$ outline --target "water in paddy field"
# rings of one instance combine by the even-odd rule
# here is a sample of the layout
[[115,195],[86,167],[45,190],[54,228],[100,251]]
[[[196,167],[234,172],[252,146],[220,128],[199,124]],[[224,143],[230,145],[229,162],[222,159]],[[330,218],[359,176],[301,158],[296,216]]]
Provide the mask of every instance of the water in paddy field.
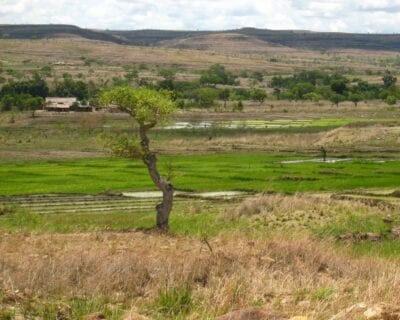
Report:
[[376,163],[385,163],[391,161],[397,161],[394,159],[384,159],[386,160],[378,159],[365,159],[359,158],[361,159],[351,158],[328,158],[325,160],[321,158],[315,158],[311,159],[307,159],[289,160],[279,161],[279,163],[285,164],[289,164],[310,163],[336,163],[354,161],[366,161]]
[[281,119],[276,120],[243,120],[221,121],[177,121],[162,128],[165,129],[204,129],[213,127],[222,128],[238,129],[239,128],[252,128],[256,129],[271,128],[298,127],[308,126],[312,124],[313,120],[309,119],[301,120]]
[[333,163],[350,161],[354,160],[350,158],[332,159],[328,159],[324,160],[320,158],[316,158],[314,159],[309,159],[291,160],[281,161],[278,163],[287,164],[295,164],[300,163],[315,162],[319,163],[318,162],[324,163],[322,162],[329,163]]
[[[248,193],[237,191],[227,191],[205,192],[189,192],[175,191],[174,194],[176,196],[184,196],[196,198],[214,198],[218,199],[223,198],[223,199],[240,196],[246,195]],[[162,191],[144,191],[142,192],[126,192],[122,193],[124,197],[139,198],[162,198]]]

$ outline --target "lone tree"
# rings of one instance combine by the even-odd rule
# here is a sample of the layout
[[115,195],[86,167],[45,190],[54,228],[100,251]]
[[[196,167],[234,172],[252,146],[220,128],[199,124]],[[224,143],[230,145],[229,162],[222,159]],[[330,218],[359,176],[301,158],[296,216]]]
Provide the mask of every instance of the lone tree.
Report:
[[127,113],[137,121],[138,125],[138,138],[124,136],[120,136],[112,140],[111,146],[112,150],[116,155],[134,159],[141,159],[144,163],[153,182],[162,193],[163,197],[161,203],[156,206],[156,224],[159,229],[168,230],[169,224],[169,216],[172,210],[174,190],[173,185],[166,179],[161,176],[157,168],[157,158],[155,153],[151,151],[148,135],[148,131],[153,128],[159,123],[169,118],[172,113],[175,109],[175,105],[171,98],[170,93],[165,91],[158,91],[146,88],[119,87],[115,87],[102,93],[100,99],[103,106],[117,106],[119,110]]
[[383,81],[383,85],[385,88],[389,88],[394,86],[396,84],[397,80],[397,79],[390,71],[386,70],[384,75],[382,79]]

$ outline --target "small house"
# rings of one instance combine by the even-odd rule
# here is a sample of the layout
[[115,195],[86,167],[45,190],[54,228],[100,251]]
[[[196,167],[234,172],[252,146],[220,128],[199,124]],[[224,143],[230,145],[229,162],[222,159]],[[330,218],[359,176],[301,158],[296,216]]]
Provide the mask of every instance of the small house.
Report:
[[89,105],[83,105],[74,97],[46,97],[45,111],[60,112],[90,112],[95,111],[93,107]]
[[72,111],[73,107],[77,103],[78,103],[77,99],[74,97],[48,97],[46,98],[45,109],[46,111],[63,112],[67,112]]

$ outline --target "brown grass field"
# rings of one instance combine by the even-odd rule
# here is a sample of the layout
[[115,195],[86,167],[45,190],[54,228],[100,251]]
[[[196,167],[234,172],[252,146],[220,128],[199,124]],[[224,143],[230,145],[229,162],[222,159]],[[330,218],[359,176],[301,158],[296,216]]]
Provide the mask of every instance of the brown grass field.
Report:
[[[144,315],[152,316],[150,308],[161,291],[189,286],[192,298],[196,303],[196,309],[187,314],[187,319],[212,319],[231,310],[260,305],[294,316],[299,315],[307,316],[311,319],[327,319],[356,303],[363,302],[367,304],[385,303],[396,305],[400,303],[398,292],[400,288],[399,261],[371,258],[354,259],[344,253],[338,255],[332,245],[305,238],[290,239],[281,237],[264,240],[249,240],[242,238],[214,238],[208,240],[212,252],[198,239],[132,232],[128,233],[77,234],[57,235],[2,234],[0,245],[2,256],[0,263],[1,273],[0,279],[11,301],[14,292],[23,310],[24,303],[38,304],[61,294],[65,299],[73,297],[84,297],[107,296],[110,302],[128,311],[131,304]],[[361,318],[349,316],[348,320]]]

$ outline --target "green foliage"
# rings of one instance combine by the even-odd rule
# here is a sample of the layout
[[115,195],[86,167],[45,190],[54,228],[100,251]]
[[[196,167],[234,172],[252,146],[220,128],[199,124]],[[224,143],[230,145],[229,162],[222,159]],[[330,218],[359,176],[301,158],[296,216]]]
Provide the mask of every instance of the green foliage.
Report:
[[336,77],[333,81],[332,79],[330,86],[333,92],[342,95],[346,93],[348,80],[342,77]]
[[24,77],[24,73],[18,70],[10,69],[6,69],[6,73],[10,76],[11,76],[17,79],[20,79]]
[[156,299],[155,304],[160,313],[171,316],[175,317],[181,315],[187,314],[191,309],[193,304],[192,302],[191,291],[187,284],[175,287],[169,288],[168,287],[159,291],[158,296]]
[[109,149],[114,155],[119,157],[133,159],[141,159],[143,155],[140,145],[140,140],[138,136],[134,136],[126,134],[110,135],[103,134],[100,138],[103,140],[105,147]]
[[267,97],[267,92],[266,94],[265,90],[259,89],[254,89],[253,91],[252,89],[251,96],[252,100],[260,102],[260,105]]
[[330,101],[337,106],[339,105],[339,103],[345,100],[345,97],[342,95],[335,93],[334,93],[329,97],[329,101]]
[[61,97],[76,97],[78,100],[89,99],[89,85],[81,80],[75,81],[67,75],[65,75],[63,81],[56,84],[55,88],[54,89],[51,93],[53,95]]
[[0,223],[8,229],[16,231],[27,230],[36,230],[40,228],[44,222],[43,218],[40,214],[31,213],[22,209],[13,209],[10,214],[0,216]]
[[386,100],[385,100],[387,104],[392,105],[396,104],[397,100],[398,99],[394,96],[392,95],[388,95],[390,96],[387,96]]
[[270,87],[274,88],[277,99],[302,100],[307,100],[318,101],[323,99],[328,100],[337,105],[342,101],[352,101],[356,107],[360,100],[386,99],[388,95],[391,95],[399,97],[397,88],[395,87],[396,79],[390,72],[386,72],[384,76],[384,85],[375,84],[371,84],[360,79],[355,78],[350,80],[341,74],[337,73],[330,73],[323,71],[316,70],[312,71],[303,71],[290,77],[274,76],[270,83]]
[[15,214],[17,212],[17,208],[15,206],[11,205],[0,205],[0,217],[3,216],[7,216]]
[[263,74],[259,71],[256,71],[252,73],[251,77],[258,82],[262,82],[264,78]]
[[309,92],[311,93],[307,93],[303,95],[303,97],[304,99],[316,102],[318,102],[323,99],[322,95],[316,92]]
[[40,71],[41,75],[45,77],[50,77],[52,76],[52,72],[53,70],[51,66],[50,65],[46,65],[44,66],[40,69]]
[[232,110],[235,111],[239,111],[239,112],[243,111],[244,107],[243,103],[240,99],[238,102],[234,104]]
[[134,88],[126,86],[122,86],[103,91],[101,95],[100,102],[103,106],[116,105],[121,110],[128,113],[137,121],[142,124],[148,125],[152,124],[154,125],[168,119],[176,107],[171,97],[171,93],[167,91],[158,91],[147,88]]
[[0,98],[0,111],[11,111],[14,107],[20,111],[28,110],[33,111],[39,109],[43,106],[44,102],[43,98],[39,97],[34,97],[29,94],[22,94],[10,95],[8,94]]
[[338,217],[337,221],[321,227],[316,229],[315,232],[318,236],[327,237],[337,237],[341,235],[356,233],[363,233],[370,232],[379,234],[383,235],[387,235],[389,231],[388,226],[382,219],[381,217],[375,216],[365,216],[355,215],[349,212],[343,212],[343,216]]
[[314,301],[322,301],[327,299],[332,296],[335,292],[335,290],[331,288],[321,288],[316,291],[311,295],[311,299]]
[[177,71],[175,68],[163,68],[159,70],[158,74],[164,78],[165,80],[169,80],[171,81],[175,80],[175,78]]
[[314,91],[314,86],[310,83],[305,82],[301,82],[296,84],[292,87],[291,92],[293,96],[296,100],[299,100],[304,99],[304,96]]
[[200,79],[200,83],[205,84],[209,84],[214,85],[218,84],[233,85],[235,82],[235,78],[232,73],[226,71],[225,67],[219,64],[216,64],[211,66],[208,70],[203,73]]
[[383,85],[385,88],[389,88],[394,86],[396,84],[397,80],[397,78],[389,71],[387,69],[382,79],[383,81]]
[[206,88],[201,88],[196,91],[196,94],[194,99],[198,106],[204,108],[208,108],[213,107],[218,96],[218,90],[213,88],[205,87]]
[[226,88],[225,88],[219,91],[219,98],[224,101],[227,101],[229,99],[230,95],[230,90]]
[[15,310],[14,308],[10,308],[2,307],[0,304],[0,320],[14,320],[15,318]]
[[139,74],[138,70],[133,68],[131,69],[129,69],[127,73],[123,76],[127,79],[126,80],[130,82],[133,81],[133,80],[138,78]]
[[249,72],[246,70],[241,70],[239,74],[240,77],[244,78],[248,78],[249,76]]
[[4,97],[6,95],[11,95],[11,96],[23,94],[27,94],[33,97],[40,97],[44,98],[48,95],[49,91],[48,87],[45,81],[38,76],[36,74],[33,79],[26,81],[14,82],[4,85],[0,92],[0,97]]
[[[87,315],[95,312],[99,312],[105,315],[107,319],[114,320],[121,319],[122,313],[122,306],[113,306],[108,298],[101,296],[93,296],[91,297],[84,297],[68,299],[64,298],[64,297],[59,300],[43,300],[35,298],[33,299],[25,299],[19,306],[19,313],[23,314],[23,319],[60,320],[81,319],[85,319]],[[0,312],[0,319],[2,320],[1,316]],[[57,295],[56,298],[60,298]]]
[[247,100],[251,98],[251,94],[250,91],[244,88],[232,88],[230,91],[230,100]]
[[349,98],[350,101],[354,103],[355,106],[359,105],[358,104],[362,99],[362,95],[358,93],[351,93],[348,98]]

